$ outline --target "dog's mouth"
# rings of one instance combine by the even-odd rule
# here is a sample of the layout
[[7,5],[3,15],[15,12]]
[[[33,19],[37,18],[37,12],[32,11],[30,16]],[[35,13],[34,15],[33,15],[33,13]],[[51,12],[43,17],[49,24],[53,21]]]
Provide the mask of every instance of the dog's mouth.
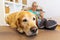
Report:
[[28,37],[36,36],[38,34],[34,33],[30,34],[32,35],[26,35],[25,32],[22,33],[17,30],[16,30],[18,33],[23,35],[23,34],[27,36]]
[[34,36],[36,36],[38,34],[38,30],[36,33],[32,33],[31,31],[31,34],[27,34],[29,35],[25,34],[29,37]]
[[35,30],[31,31],[29,31],[26,33],[25,34],[30,37],[31,36],[36,36],[38,34],[38,30],[33,31]]
[[[25,31],[21,32],[20,30],[15,30],[20,34],[27,34],[25,35],[30,37],[31,36],[36,36],[38,33],[38,28],[34,27],[31,27],[29,31]],[[18,29],[18,28],[17,27],[17,29]]]
[[38,34],[38,30],[34,33],[30,31],[28,34],[28,35],[24,32],[22,32],[22,33],[17,30],[16,31],[20,34],[25,35],[29,37],[34,36],[36,36]]
[[31,37],[38,35],[36,34],[36,32],[35,34],[29,35],[26,36]]

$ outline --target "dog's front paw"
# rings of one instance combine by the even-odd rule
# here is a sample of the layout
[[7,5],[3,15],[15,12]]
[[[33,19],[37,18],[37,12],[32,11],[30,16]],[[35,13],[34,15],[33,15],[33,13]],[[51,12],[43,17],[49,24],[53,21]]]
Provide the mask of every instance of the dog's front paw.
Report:
[[10,28],[16,28],[16,26],[13,22],[10,26]]
[[16,30],[20,33],[24,33],[22,29],[20,28],[19,28]]

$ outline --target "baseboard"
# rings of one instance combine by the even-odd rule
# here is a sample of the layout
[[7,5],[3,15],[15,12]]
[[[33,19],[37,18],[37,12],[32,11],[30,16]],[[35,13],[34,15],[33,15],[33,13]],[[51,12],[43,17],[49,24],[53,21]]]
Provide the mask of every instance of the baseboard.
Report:
[[0,26],[10,26],[7,24],[0,24]]

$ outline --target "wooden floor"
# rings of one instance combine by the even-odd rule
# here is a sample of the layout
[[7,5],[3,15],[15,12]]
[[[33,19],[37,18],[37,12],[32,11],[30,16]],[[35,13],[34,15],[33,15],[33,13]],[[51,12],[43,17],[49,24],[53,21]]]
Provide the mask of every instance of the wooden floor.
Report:
[[56,30],[40,30],[39,28],[39,32],[38,35],[32,37],[28,37],[24,34],[20,34],[14,30],[10,28],[5,26],[1,26],[0,29],[0,40],[60,40],[60,26],[57,27]]

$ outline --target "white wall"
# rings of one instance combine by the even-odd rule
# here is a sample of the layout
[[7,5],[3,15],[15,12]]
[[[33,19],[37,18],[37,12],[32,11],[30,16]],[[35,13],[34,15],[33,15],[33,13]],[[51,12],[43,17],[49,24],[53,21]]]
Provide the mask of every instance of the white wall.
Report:
[[[60,0],[27,0],[27,5],[30,6],[31,6],[32,2],[35,1],[39,4],[38,5],[42,7],[45,11],[45,17],[48,18],[46,17],[50,18],[48,17],[53,17],[53,19],[55,19],[58,23],[59,25],[60,23]],[[0,0],[0,25],[6,25],[4,19],[5,21],[4,16],[4,1],[2,0]]]
[[4,5],[3,0],[0,0],[0,27],[2,25],[6,25],[4,19]]
[[51,17],[56,17],[60,16],[60,7],[59,3],[60,5],[60,0],[42,0],[39,2],[38,0],[39,5],[40,5],[45,9],[46,13],[47,14],[49,14],[46,16]]
[[[49,18],[51,17],[56,20],[60,24],[60,18],[59,17],[60,17],[60,0],[34,0],[32,1],[32,0],[28,0],[27,4],[28,4],[28,6],[31,6],[31,5],[33,1],[36,1],[38,3],[38,5],[42,7],[42,9],[44,9],[45,12],[45,16],[46,18]],[[59,20],[58,20],[59,19]]]

